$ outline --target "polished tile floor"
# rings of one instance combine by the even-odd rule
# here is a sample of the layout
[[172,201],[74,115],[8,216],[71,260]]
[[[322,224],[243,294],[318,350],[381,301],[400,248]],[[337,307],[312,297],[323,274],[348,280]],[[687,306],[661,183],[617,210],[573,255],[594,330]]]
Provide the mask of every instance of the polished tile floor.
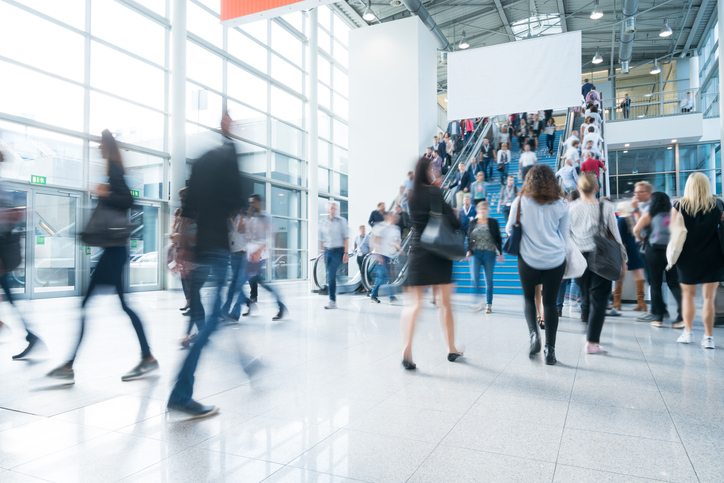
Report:
[[[15,316],[6,304],[0,305],[0,317],[15,328],[0,335],[0,482],[215,481],[254,482],[449,482],[567,482],[724,481],[724,350],[703,350],[699,345],[703,328],[698,320],[693,345],[675,344],[679,332],[634,322],[632,312],[605,322],[602,342],[609,354],[589,357],[582,352],[584,326],[574,318],[563,318],[558,332],[558,366],[544,366],[541,356],[529,359],[520,297],[496,296],[493,315],[470,312],[468,296],[454,297],[458,347],[465,352],[465,359],[449,364],[433,305],[425,304],[413,348],[418,371],[404,371],[400,366],[399,306],[373,305],[363,296],[340,296],[338,311],[324,311],[325,298],[308,294],[304,283],[282,285],[291,318],[272,324],[273,304],[259,303],[259,313],[238,326],[223,326],[207,347],[197,371],[196,398],[221,407],[218,416],[195,422],[165,411],[166,397],[184,354],[177,345],[187,323],[178,310],[182,298],[179,292],[135,293],[128,298],[141,315],[162,370],[142,380],[122,382],[120,376],[136,364],[139,350],[132,328],[114,296],[97,297],[90,306],[87,337],[76,364],[76,385],[67,387],[41,377],[66,356],[76,332],[78,298],[21,302],[22,308],[49,346],[45,357],[27,362],[12,362],[9,357],[23,347]],[[250,379],[241,366],[248,357],[261,357],[262,368]],[[724,331],[716,328],[715,337],[724,345]]]

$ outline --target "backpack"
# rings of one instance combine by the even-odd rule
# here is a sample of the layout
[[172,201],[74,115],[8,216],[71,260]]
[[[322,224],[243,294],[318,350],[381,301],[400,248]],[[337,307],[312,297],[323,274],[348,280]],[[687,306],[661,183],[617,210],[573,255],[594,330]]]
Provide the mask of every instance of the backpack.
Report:
[[670,238],[670,232],[669,227],[671,218],[669,213],[659,213],[652,218],[650,227],[651,229],[648,238],[648,242],[651,246],[658,247],[665,247],[669,244]]

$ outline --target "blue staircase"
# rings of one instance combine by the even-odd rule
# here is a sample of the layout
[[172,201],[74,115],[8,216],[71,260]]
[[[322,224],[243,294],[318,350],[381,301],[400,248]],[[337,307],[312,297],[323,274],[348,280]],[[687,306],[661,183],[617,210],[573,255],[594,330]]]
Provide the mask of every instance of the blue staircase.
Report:
[[[517,267],[517,258],[506,255],[504,263],[496,262],[494,273],[494,290],[496,294],[511,294],[522,295]],[[488,184],[488,191],[487,198],[490,208],[490,216],[499,222],[504,243],[506,238],[503,214],[497,212],[500,198],[500,190],[499,173],[495,171],[494,182]],[[454,262],[453,269],[453,281],[456,285],[456,293],[476,293],[470,274],[468,262]],[[560,139],[564,131],[559,129],[556,133],[553,155],[548,155],[546,147],[546,136],[542,133],[539,138],[539,148],[537,152],[538,163],[548,165],[556,171],[556,160]],[[518,139],[514,137],[511,144],[512,155],[509,170],[509,175],[516,175],[516,185],[520,191],[522,184],[517,178],[519,166],[519,158],[522,151],[518,143]],[[484,286],[484,275],[481,268],[481,286]]]

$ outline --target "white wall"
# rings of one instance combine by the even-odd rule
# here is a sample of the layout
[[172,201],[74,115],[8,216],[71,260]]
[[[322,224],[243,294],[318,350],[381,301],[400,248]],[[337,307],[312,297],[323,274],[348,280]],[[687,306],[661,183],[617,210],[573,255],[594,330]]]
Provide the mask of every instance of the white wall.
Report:
[[698,142],[704,134],[703,123],[703,116],[700,112],[683,115],[629,120],[606,123],[605,130],[605,135],[609,150],[623,148],[625,143],[629,143],[631,147],[668,144],[673,138],[680,142]]
[[351,233],[356,235],[359,225],[366,224],[370,213],[380,201],[390,204],[407,175],[437,132],[436,90],[436,41],[416,16],[405,19],[350,31],[349,88],[349,222]]

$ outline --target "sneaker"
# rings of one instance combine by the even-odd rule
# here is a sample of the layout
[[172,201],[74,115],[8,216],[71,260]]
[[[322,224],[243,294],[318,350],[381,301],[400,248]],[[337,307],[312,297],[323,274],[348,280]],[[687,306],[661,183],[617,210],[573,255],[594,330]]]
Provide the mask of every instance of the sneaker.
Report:
[[337,309],[337,306],[336,301],[329,301],[329,303],[328,304],[324,306],[324,308],[329,310],[332,309]]
[[585,349],[587,354],[603,354],[606,352],[600,345],[596,344],[586,344],[586,345]]
[[222,312],[221,315],[222,318],[228,322],[233,323],[238,323],[238,318],[233,318],[235,317],[227,312]]
[[12,356],[12,360],[21,360],[27,357],[30,352],[37,346],[38,347],[44,346],[43,342],[36,336],[32,333],[28,333],[26,337],[28,344],[24,350],[18,354]]
[[486,305],[486,308],[485,313],[487,314],[491,314],[492,312],[492,306],[490,305]]
[[181,411],[191,416],[191,419],[198,419],[211,416],[217,413],[219,409],[218,407],[210,405],[203,405],[193,400],[187,406],[183,406],[175,404],[169,402],[167,406],[167,410],[174,410]]
[[609,316],[621,316],[621,312],[619,311],[615,308],[612,307],[606,311],[606,315]]
[[636,321],[647,322],[651,322],[655,320],[656,318],[652,313],[646,312],[635,319]]
[[122,381],[129,381],[133,380],[138,379],[151,372],[159,369],[159,365],[157,360],[151,361],[144,359],[130,371],[123,376],[122,377]]
[[392,305],[398,301],[398,300],[395,296],[391,296],[389,301],[391,305]]
[[282,319],[284,315],[288,313],[288,311],[285,305],[280,303],[279,306],[279,310],[277,314],[271,319],[274,321],[280,320]]
[[702,347],[706,349],[715,349],[715,345],[713,336],[704,336],[701,343]]
[[478,304],[477,304],[472,307],[472,311],[474,312],[478,312],[483,310],[485,308],[485,304],[486,303],[482,302]]
[[663,322],[661,321],[652,321],[651,324],[652,327],[655,327],[659,328],[663,327]]
[[74,373],[73,369],[65,369],[65,364],[53,370],[46,374],[46,378],[47,377],[64,380],[70,384],[74,384]]
[[378,304],[382,302],[377,298],[378,297],[373,296],[371,296],[370,299],[371,303],[376,303]]
[[671,328],[674,329],[684,329],[686,325],[685,322],[681,321],[677,322],[672,323]]
[[242,317],[247,317],[251,315],[252,309],[252,305],[250,305],[254,302],[249,302],[251,303],[247,303],[247,307],[245,311],[245,312],[242,313]]
[[685,330],[684,331],[681,335],[677,340],[678,343],[681,343],[688,344],[693,342],[693,333]]

